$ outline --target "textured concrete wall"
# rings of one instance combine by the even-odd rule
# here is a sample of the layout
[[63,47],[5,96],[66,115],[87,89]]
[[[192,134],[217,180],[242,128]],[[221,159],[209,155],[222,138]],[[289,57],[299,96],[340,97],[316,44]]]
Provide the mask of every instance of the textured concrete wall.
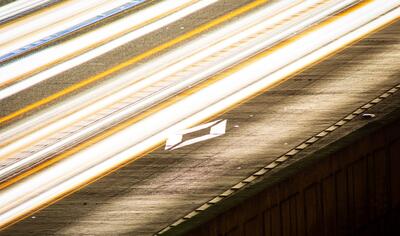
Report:
[[289,178],[276,184],[202,225],[191,231],[188,235],[253,235],[394,235],[400,235],[399,226],[400,220],[400,118],[395,121],[368,135],[358,139],[346,147],[308,167]]

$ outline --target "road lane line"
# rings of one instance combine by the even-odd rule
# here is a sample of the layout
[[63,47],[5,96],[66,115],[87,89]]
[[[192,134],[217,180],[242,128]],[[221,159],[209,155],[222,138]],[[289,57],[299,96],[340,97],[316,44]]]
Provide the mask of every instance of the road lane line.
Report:
[[[73,22],[75,24],[80,23],[76,20],[83,21],[76,18],[76,17],[82,14],[86,14],[90,11],[97,8],[101,9],[103,5],[107,5],[104,0],[99,0],[96,4],[92,1],[83,2],[79,2],[75,0],[71,0],[69,1],[63,1],[23,17],[0,26],[0,45],[2,48],[13,42],[11,41],[18,41],[30,34],[36,34],[49,26],[54,27],[52,26],[65,22],[67,20]],[[42,36],[37,38],[44,37],[56,32],[57,31]],[[52,24],[49,25],[50,20]],[[31,43],[28,42],[24,44]]]
[[[336,47],[332,47],[327,51],[325,50],[321,55],[332,55],[332,53],[337,52],[339,48],[343,48],[345,46],[358,40],[362,37],[364,37],[369,33],[371,33],[371,28],[376,30],[381,27],[383,27],[399,19],[398,17],[393,19],[393,16],[391,16],[390,21],[381,21],[372,25],[369,29],[363,31],[349,38],[343,42],[339,43]],[[58,192],[54,195],[47,199],[46,203],[41,204],[43,205],[32,207],[30,212],[23,212],[13,218],[14,221],[8,221],[8,223],[3,224],[3,228],[26,216],[31,213],[36,211],[47,205],[49,202],[53,202],[60,199],[73,192],[77,190],[73,188],[69,188],[63,192]],[[124,165],[133,161],[133,159],[136,159],[142,156],[147,151],[143,151],[135,156],[128,159],[124,159],[124,162],[109,168],[105,171],[99,174],[93,176],[84,183],[82,183],[76,186],[78,188],[85,186],[89,183],[107,174],[116,169],[120,168]],[[308,62],[303,61],[303,67],[309,65],[310,62],[314,62],[318,61],[317,58],[322,59],[319,57],[313,57],[312,60],[306,61]],[[254,57],[265,56],[265,52],[256,55]],[[151,150],[158,144],[154,144],[146,150]],[[294,71],[290,71],[293,72],[298,71],[299,67],[293,68],[290,69],[297,69]],[[286,78],[294,73],[291,73],[286,75],[284,78]],[[214,115],[220,114],[222,111],[214,113]],[[71,183],[69,182],[65,184],[70,187]],[[313,31],[308,31],[305,36],[310,33]],[[278,49],[283,46],[280,46],[275,48]],[[289,41],[288,45],[289,44],[293,41]],[[88,173],[87,175],[92,174],[94,173]],[[398,11],[394,12],[398,14]],[[284,72],[288,74],[288,71]],[[101,168],[105,168],[103,165]],[[58,188],[57,191],[61,191]],[[268,86],[263,89],[270,87]],[[79,175],[84,175],[83,173]],[[45,197],[44,195],[40,197]],[[267,55],[270,53],[266,53]],[[198,122],[200,122],[197,118]],[[145,144],[148,145],[148,143]]]
[[[193,0],[183,0],[177,3],[173,3],[160,10],[153,14],[149,14],[139,18],[139,15],[156,7],[144,7],[155,0],[148,0],[136,7],[137,11],[97,28],[96,29],[95,25],[88,30],[73,37],[63,37],[63,41],[57,44],[52,44],[48,47],[39,47],[32,53],[19,58],[16,60],[11,60],[1,63],[0,72],[0,85],[1,89],[13,83],[33,76],[42,71],[78,55],[110,41],[122,35],[130,30],[134,30],[138,26],[151,19],[156,19],[162,13],[169,12],[178,5],[184,5],[180,2],[195,1]],[[7,52],[15,50],[31,43],[32,41],[45,38],[52,34],[81,23],[86,20],[103,12],[127,2],[131,0],[121,0],[109,2],[106,0],[99,0],[99,3],[93,7],[85,1],[78,2],[78,6],[72,5],[65,9],[65,11],[73,11],[74,15],[66,14],[70,18],[60,17],[62,9],[58,9],[38,18],[37,21],[32,21],[32,25],[26,22],[26,28],[22,22],[22,27],[8,28],[1,31],[6,33],[0,34],[0,38],[5,42],[0,48]],[[49,25],[45,22],[52,18],[55,18],[56,23]],[[121,25],[123,19],[131,20],[131,22],[125,22]]]
[[[53,0],[43,1],[42,0],[43,4],[39,6],[37,6],[24,12],[18,13],[12,16],[4,16],[14,9],[15,7],[14,11],[18,11],[18,5],[24,2],[29,2],[29,0],[22,0],[20,1],[16,1],[3,6],[0,9],[0,11],[4,11],[1,13],[0,20],[0,29],[1,29],[11,24],[12,24],[20,18],[25,17],[29,14],[29,16],[37,15],[38,14],[53,8],[53,7],[61,5],[63,2],[60,0]],[[31,4],[32,7],[36,4]],[[20,6],[20,10],[22,10],[21,8]],[[48,3],[43,3],[46,2]]]
[[[229,13],[210,22],[205,24],[198,28],[173,40],[170,41],[165,44],[158,47],[146,53],[132,59],[126,62],[126,64],[121,64],[112,70],[111,72],[107,71],[106,72],[111,74],[113,72],[125,67],[138,61],[152,54],[174,45],[177,43],[189,38],[210,28],[217,25],[222,23],[236,16],[246,12],[266,2],[266,0],[261,0],[259,1],[255,1],[249,4],[235,10]],[[50,165],[60,160],[73,153],[74,148],[54,158],[43,164]],[[2,185],[8,183],[7,186],[12,182],[16,182],[17,179],[24,178],[25,174],[27,176],[36,171],[32,169],[16,177],[0,185],[1,190],[4,186]],[[142,115],[137,117],[138,120],[145,117],[144,115],[149,113],[143,113]],[[90,145],[94,141],[98,139],[91,139],[93,140],[85,145]],[[106,138],[102,136],[99,136],[100,140]]]
[[[180,60],[185,61],[184,64],[189,65],[193,63],[197,64],[198,65],[194,67],[197,67],[202,64],[208,68],[204,70],[199,74],[191,76],[190,74],[191,79],[185,79],[183,82],[182,80],[185,75],[182,75],[182,73],[179,73],[175,75],[173,74],[168,75],[168,80],[170,84],[170,78],[176,78],[173,80],[178,80],[182,82],[175,81],[179,84],[175,84],[173,89],[167,89],[162,91],[153,97],[154,98],[148,99],[146,98],[147,102],[141,101],[147,104],[151,104],[150,100],[155,101],[155,100],[159,100],[161,101],[163,97],[165,98],[170,96],[187,87],[194,84],[197,84],[197,82],[209,77],[218,72],[222,69],[220,68],[226,68],[231,66],[232,65],[237,64],[237,62],[242,60],[243,58],[247,58],[252,55],[256,52],[258,52],[263,49],[268,47],[271,46],[277,42],[281,41],[290,35],[291,35],[295,32],[299,32],[301,30],[298,28],[303,28],[307,25],[309,26],[313,22],[317,22],[317,19],[323,18],[323,17],[316,15],[313,17],[311,17],[315,20],[308,19],[307,21],[303,16],[302,20],[301,20],[297,22],[301,22],[300,27],[291,27],[290,30],[286,29],[286,30],[278,34],[279,33],[273,33],[272,35],[272,32],[266,35],[264,35],[264,39],[262,39],[263,43],[257,43],[257,47],[253,47],[254,45],[251,48],[251,50],[247,49],[244,48],[234,53],[235,57],[229,56],[229,59],[223,59],[223,64],[214,62],[215,63],[210,64],[208,59],[206,61],[207,55],[211,55],[210,53],[206,53],[210,48],[209,52],[215,52],[215,50],[222,50],[221,46],[221,44],[226,45],[226,43],[230,44],[234,44],[228,47],[231,55],[234,52],[231,50],[236,50],[239,45],[234,43],[233,41],[237,41],[241,43],[239,44],[244,44],[248,43],[248,40],[253,40],[254,39],[248,35],[250,34],[255,34],[259,37],[260,35],[255,31],[263,32],[267,32],[269,31],[265,29],[269,29],[272,30],[270,26],[279,27],[284,21],[286,24],[286,20],[283,19],[285,16],[288,17],[288,15],[294,15],[301,12],[305,14],[304,10],[310,8],[314,5],[313,4],[309,5],[305,4],[307,5],[303,5],[299,8],[294,8],[291,10],[286,14],[280,16],[278,15],[275,17],[271,17],[271,15],[265,14],[266,12],[261,11],[256,14],[251,15],[253,19],[258,19],[256,22],[252,23],[247,22],[244,26],[246,26],[242,29],[244,30],[238,29],[242,27],[237,26],[237,31],[231,32],[229,35],[226,30],[225,33],[222,33],[218,34],[221,39],[223,35],[227,36],[225,37],[234,36],[229,38],[228,42],[224,43],[220,42],[219,43],[213,42],[217,44],[212,46],[211,45],[204,43],[205,48],[209,48],[206,50],[202,49],[198,46],[196,47],[199,47],[199,51],[202,56],[198,57],[199,55],[185,58]],[[76,116],[75,117],[75,121],[76,123],[69,125],[65,122],[68,118],[65,116],[63,117],[61,122],[62,122],[64,127],[67,126],[73,130],[75,129],[74,126],[78,126],[79,127],[82,122],[78,122],[77,120],[81,120],[81,121],[87,118],[93,122],[93,117],[92,119],[88,117],[88,113],[83,112],[83,109],[76,113],[80,113],[82,115]],[[344,6],[348,6],[349,4],[353,3],[354,0],[349,0],[351,1],[344,2],[340,4],[335,5],[333,8],[331,4],[329,4],[323,9],[330,7],[328,12],[335,12],[339,9],[338,8],[342,9]],[[24,134],[24,133],[20,131],[19,133],[18,131],[14,134],[14,138],[17,135],[22,135],[20,136],[27,140],[30,139],[26,136],[31,136],[30,141],[31,139],[30,144],[32,144],[34,140],[40,140],[43,138],[42,137],[34,135],[35,136]],[[158,80],[150,79],[153,76],[144,76],[147,78],[139,81],[141,82],[145,80],[150,80],[146,83],[151,84],[155,83],[155,87],[156,85]],[[10,149],[9,148],[4,148],[3,152],[0,151],[1,152],[0,156],[3,156],[4,159],[7,159],[7,154],[4,153],[9,153]],[[35,156],[37,156],[38,153],[33,154],[33,153],[28,150],[30,149],[23,151],[27,154],[25,155],[30,155],[28,159],[24,159],[27,160]],[[99,123],[105,122],[105,120],[115,120],[116,118],[115,113],[112,113],[114,114],[109,116],[105,119],[101,119],[103,120]],[[13,143],[12,145],[14,150],[21,150],[21,146],[17,146],[14,144],[18,143],[22,144],[19,139],[19,141]],[[46,142],[39,142],[41,143],[36,143],[36,145],[42,145],[46,146],[45,150],[46,149],[50,148],[50,143]],[[49,131],[52,129],[49,127],[56,125],[54,124],[49,125],[51,124],[46,125],[46,123],[42,123],[44,124],[42,125],[47,127],[40,131],[43,132],[45,129]],[[126,110],[130,110],[130,108],[136,107],[137,109],[132,110],[131,113],[134,113],[134,110],[140,109],[138,108],[144,106],[142,105],[135,104],[138,106],[132,106]],[[56,143],[56,145],[59,145],[73,136],[77,134],[78,133],[74,133],[74,135],[68,137],[68,138]],[[129,93],[128,91],[123,92],[123,94],[133,93],[131,92],[137,91],[137,89],[129,89]],[[323,10],[318,14],[325,15],[329,15],[329,13],[328,13]],[[260,22],[259,17],[261,17],[261,15],[265,22],[261,25]],[[2,174],[4,169],[0,169],[0,178]],[[248,39],[244,40],[243,39],[244,35],[247,35]],[[128,101],[125,99],[123,99],[123,104],[124,104]],[[248,28],[253,29],[246,33],[246,29],[250,29]],[[50,138],[51,140],[54,139],[58,139],[61,137],[56,135],[59,138]],[[137,76],[132,75],[131,74],[130,79]],[[97,125],[92,125],[90,129],[92,129]],[[30,150],[38,150],[34,147],[30,147],[33,148]],[[17,154],[18,158],[22,158],[21,155]],[[223,50],[226,57],[229,54],[225,54],[227,53]],[[65,129],[63,129],[62,133],[66,133]],[[269,7],[265,9],[270,9],[272,13],[273,11]],[[195,42],[197,41],[198,40],[191,42],[191,45]],[[129,101],[133,102],[130,97]],[[245,17],[241,19],[247,19],[247,17]],[[119,77],[119,81],[123,78]],[[283,20],[280,23],[279,19]],[[167,74],[162,75],[167,77]],[[95,98],[96,97],[98,96],[93,94]],[[201,62],[200,61],[204,59],[204,60],[205,61]],[[188,71],[186,68],[184,72]],[[121,100],[121,96],[116,96],[120,98]],[[103,112],[99,111],[100,113],[104,113],[104,110]],[[6,168],[6,169],[10,167],[10,169],[12,165]],[[204,65],[204,63],[208,64],[209,65]],[[271,38],[271,35],[275,36]],[[192,47],[192,50],[196,48]],[[213,59],[215,55],[213,53]],[[183,67],[187,68],[188,67],[182,66],[183,69]],[[155,77],[159,78],[161,77],[157,76]],[[113,99],[113,101],[118,101],[114,99]],[[115,107],[115,105],[112,105],[112,107]],[[11,140],[7,141],[11,143]],[[126,111],[124,114],[127,115]],[[84,120],[83,122],[85,124],[86,124]],[[39,153],[43,151],[42,149]],[[269,39],[273,39],[274,40],[269,40]],[[115,103],[111,101],[112,103],[113,104]],[[243,36],[241,36],[242,34],[243,32]],[[220,57],[223,55],[219,55]],[[60,127],[62,126],[58,126],[56,127]],[[53,129],[53,133],[55,132]],[[101,92],[99,95],[102,94]],[[4,150],[9,149],[6,151]],[[266,25],[264,24],[267,23]],[[196,59],[193,58],[198,58]],[[85,100],[87,99],[82,99]],[[87,109],[86,107],[85,110]],[[36,127],[38,126],[33,126]],[[45,136],[48,137],[50,136]]]
[[104,78],[118,71],[136,63],[146,58],[154,55],[160,52],[177,44],[193,37],[213,27],[223,23],[235,17],[251,10],[267,2],[269,0],[256,0],[250,3],[224,15],[205,24],[176,38],[154,48],[144,53],[134,57],[116,66],[105,71],[66,88],[47,97],[29,105],[8,115],[4,116],[0,118],[0,125],[5,122],[20,116],[25,113],[44,105],[49,103],[59,98]]
[[[183,4],[179,7],[172,9],[154,17],[137,24],[125,30],[118,32],[112,36],[98,42],[81,50],[75,50],[78,52],[68,56],[74,58],[64,58],[64,60],[52,67],[41,71],[27,78],[20,78],[19,82],[17,78],[13,78],[10,85],[4,88],[0,88],[0,100],[6,98],[22,91],[39,83],[49,79],[54,76],[80,65],[126,44],[175,22],[218,1],[216,0],[206,0],[198,1],[198,0],[193,3],[193,1]],[[125,22],[135,22],[142,18],[139,14],[141,13],[148,16],[152,14],[154,8],[159,8],[156,4],[135,14],[135,19],[130,20]],[[82,42],[91,41],[86,38],[79,38],[80,42],[74,41],[70,41],[68,45],[64,44],[59,47],[62,51],[70,45],[78,45]],[[53,53],[49,50],[56,51],[58,48],[49,48],[51,50],[46,49],[48,55]],[[120,28],[117,26],[111,26],[111,28]],[[127,25],[123,22],[119,22],[120,24]],[[103,30],[103,32],[108,32],[108,30]],[[46,55],[41,56],[46,57]],[[30,59],[35,60],[35,58]]]
[[[271,25],[279,25],[277,22],[278,18],[281,18],[285,16],[282,16],[276,18],[276,19],[269,14],[264,14],[267,12],[261,12],[261,11],[256,14],[258,20],[254,22],[251,23],[247,20],[247,24],[244,24],[241,26],[244,27],[243,30],[250,27],[250,26],[254,27],[254,26],[259,24],[256,23],[261,21],[259,19],[258,17],[262,16],[262,19],[266,20],[269,22],[271,19],[271,22],[268,27],[265,25],[261,25],[264,30],[261,30],[259,26],[256,27],[259,31],[263,31],[265,30],[264,27],[270,28]],[[227,37],[235,35],[234,39],[235,38],[238,38],[235,36],[238,36],[238,32],[242,32],[242,30],[238,28],[241,28],[242,27],[232,27],[235,28],[236,28],[235,32],[231,32],[231,34],[226,34],[227,30],[226,32],[225,30],[225,34],[221,32],[219,35],[220,36],[216,39],[220,39],[221,37],[222,36]],[[30,155],[30,156],[23,160],[17,163],[21,163],[28,160],[28,159],[31,160],[35,155],[36,157],[41,154],[38,153],[43,153],[44,150],[39,151],[39,152],[34,154],[28,150],[23,151],[28,155]],[[74,136],[78,133],[73,133],[75,134],[71,136],[67,136],[69,137],[58,142],[55,145],[65,146],[64,144],[60,144],[69,139],[72,140],[72,136],[76,137]],[[12,165],[0,170],[0,177],[4,177],[4,170],[5,172],[7,168],[11,173],[11,169],[13,169]],[[46,149],[51,148],[48,146],[51,146],[50,143],[46,143],[46,144],[41,143],[36,145],[40,146],[41,145],[46,146],[45,150]],[[185,84],[181,84],[179,87],[182,89],[187,87],[188,83]],[[268,7],[266,8],[269,9],[271,13],[274,12],[276,12],[277,8],[272,9]],[[207,45],[209,46],[205,46],[202,50],[201,47],[197,46],[199,50],[200,51],[198,52],[203,51],[204,48],[207,48],[211,45]],[[292,10],[291,13],[288,15],[294,15],[295,13],[296,12],[300,11],[301,13],[300,9],[297,9],[297,11],[293,12]],[[52,137],[51,140],[57,140],[61,137],[59,135],[58,138]],[[70,126],[73,127],[70,129],[74,130],[73,126],[80,126],[79,124],[75,124]],[[248,16],[242,18],[238,21],[241,21],[248,18]],[[42,138],[36,137],[33,138],[33,140],[38,140]],[[0,178],[2,181],[1,182],[5,181],[8,178]],[[107,117],[106,119],[112,120],[115,118]],[[25,136],[23,133],[19,133],[17,132],[18,135]],[[21,155],[17,154],[18,158],[23,158]],[[194,80],[190,79],[191,83],[188,84],[192,84]],[[301,6],[304,8],[308,8],[306,4],[305,6]],[[34,146],[31,150],[37,150]],[[78,139],[73,138],[76,140],[72,142],[74,142],[76,143]],[[2,154],[3,158],[7,158],[6,156]],[[250,52],[247,52],[246,55],[250,55]],[[157,99],[159,99],[162,97],[158,96],[157,95]],[[82,117],[87,117],[87,116],[82,114]],[[286,10],[287,5],[285,4],[284,5]],[[228,62],[228,65],[225,64],[225,66],[231,65]],[[192,47],[192,50],[196,48],[197,47]],[[14,171],[14,173],[19,172],[21,171]],[[243,56],[243,58],[247,58],[247,56]],[[208,73],[206,73],[211,75],[211,71]],[[61,132],[65,134],[65,130]],[[22,171],[22,169],[26,170],[26,168],[21,168]],[[49,128],[48,125],[45,129]],[[278,4],[274,6],[280,6]],[[223,28],[225,29],[226,27],[230,27],[228,26],[227,26]],[[291,33],[287,33],[288,36]],[[238,39],[234,40],[236,41],[240,40]],[[161,94],[165,92],[167,91],[163,91]],[[89,129],[92,129],[94,125]],[[201,77],[204,77],[205,79],[205,75]],[[162,95],[165,97],[166,97],[166,95]],[[104,121],[103,118],[102,121],[100,123]],[[185,60],[186,61],[185,59],[181,59],[181,60]],[[121,78],[117,79],[120,80],[121,80]],[[65,120],[65,118],[61,119],[64,120]],[[249,31],[254,33],[253,31]],[[245,42],[241,41],[239,42],[243,42],[243,43]],[[262,47],[266,47],[265,45]],[[191,60],[189,59],[189,61],[193,61]],[[93,119],[87,118],[91,120]],[[230,40],[227,41],[231,41],[231,38]],[[172,91],[168,92],[171,93]],[[284,20],[282,19],[281,19],[282,21]],[[155,99],[154,97],[153,101]],[[125,100],[124,104],[126,102]],[[99,132],[97,131],[96,131],[97,133]],[[11,159],[13,159],[12,156]],[[4,160],[4,161],[8,162],[5,160]],[[271,15],[274,16],[276,15]],[[204,38],[203,36],[202,39]],[[203,44],[206,45],[208,44]],[[199,76],[194,76],[197,77]],[[93,96],[96,97],[98,96]],[[99,112],[102,113],[104,112]],[[48,159],[50,158],[45,158]],[[15,164],[18,165],[20,164]],[[32,165],[31,168],[33,167]],[[271,4],[270,6],[272,6]],[[254,21],[254,19],[252,20]],[[286,22],[285,20],[284,22]],[[232,24],[231,26],[233,26]],[[209,35],[208,33],[207,35]],[[282,35],[281,37],[283,37]],[[197,39],[196,41],[198,41]],[[258,51],[257,49],[256,51]],[[132,77],[131,75],[130,77]],[[182,77],[181,79],[183,79]],[[187,79],[186,81],[188,81]],[[176,88],[175,90],[177,90]],[[83,100],[85,100],[84,98]],[[125,115],[127,115],[126,113]],[[43,125],[45,125],[44,123]],[[273,23],[274,22],[276,23]],[[191,43],[192,45],[192,42]],[[142,106],[143,108],[143,105]]]
[[[165,101],[160,104],[145,111],[137,116],[118,125],[70,149],[56,157],[43,163],[12,179],[10,179],[0,185],[0,190],[30,175],[55,163],[90,146],[131,125],[187,97],[192,94],[201,90],[209,86],[238,71],[260,59],[265,57],[303,37],[327,25],[336,20],[361,8],[374,0],[370,0],[361,3],[348,9],[344,12],[340,13],[325,21],[317,25],[286,41],[258,54],[239,64],[217,75],[193,88],[190,89],[169,100]],[[360,37],[349,43],[353,43],[361,39]],[[291,77],[286,77],[279,82],[280,83]],[[313,64],[318,62],[314,62],[307,65]],[[326,57],[322,58],[326,60]],[[296,71],[292,73],[295,74]],[[243,103],[241,102],[237,104]]]
[[[5,139],[9,138],[7,142],[9,143],[16,139],[41,128],[45,127],[49,124],[57,120],[63,119],[71,114],[80,110],[84,106],[88,106],[104,98],[108,94],[118,91],[125,87],[126,83],[131,84],[135,81],[139,83],[144,75],[136,75],[136,79],[132,81],[132,76],[120,76],[118,80],[109,81],[101,86],[97,86],[97,94],[93,90],[88,93],[84,93],[74,97],[66,102],[64,99],[61,103],[65,105],[60,104],[55,107],[51,107],[46,109],[48,112],[46,117],[42,116],[47,112],[42,111],[27,120],[20,122],[19,126],[14,128],[8,127],[0,134],[0,147],[3,147]],[[168,16],[164,19],[169,22],[179,19],[183,16],[186,16],[193,12],[199,10],[199,7],[204,7],[216,2],[215,0],[204,0],[186,8],[178,14]],[[164,68],[169,64],[167,63],[175,60],[168,59],[162,62],[157,59],[153,61],[159,61],[157,64]],[[138,66],[140,67],[139,71],[146,72],[146,76],[151,74],[150,71],[154,70],[154,67],[146,69],[142,66]],[[132,35],[135,37],[139,35],[144,35],[146,32],[136,33],[134,31]],[[107,50],[114,47],[116,44],[108,45],[107,43]],[[187,52],[191,52],[198,47],[191,47],[192,49]],[[126,39],[123,36],[124,42],[131,39],[131,38]],[[167,21],[162,24],[165,26]],[[77,102],[74,106],[73,101]],[[86,101],[83,103],[79,100]],[[174,58],[178,58],[178,56],[174,56]],[[150,30],[143,30],[147,32]],[[121,45],[122,41],[118,43]],[[0,100],[1,98],[1,91],[0,93]],[[98,91],[99,88],[102,91]]]
[[0,56],[0,63],[2,63],[13,58],[21,55],[25,53],[33,50],[44,45],[54,41],[67,35],[82,29],[89,26],[120,13],[135,7],[146,1],[147,0],[132,0],[120,6],[97,15],[86,20],[82,22],[67,28],[35,41],[31,43],[7,53]]

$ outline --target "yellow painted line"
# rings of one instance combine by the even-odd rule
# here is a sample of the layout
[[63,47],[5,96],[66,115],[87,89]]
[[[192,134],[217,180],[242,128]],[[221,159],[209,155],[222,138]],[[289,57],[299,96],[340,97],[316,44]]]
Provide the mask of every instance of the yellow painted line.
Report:
[[[175,97],[162,103],[158,106],[150,109],[139,115],[103,133],[98,136],[94,137],[95,141],[89,140],[87,142],[80,144],[71,151],[73,149],[66,151],[73,154],[78,151],[101,139],[110,135],[136,122],[153,113],[166,107],[211,84],[216,82],[224,77],[237,71],[244,67],[250,63],[266,56],[292,42],[293,40],[289,39],[252,57],[248,60],[223,72],[209,80],[202,83],[198,86],[194,87]],[[209,121],[233,109],[259,95],[263,93],[267,90],[280,84],[305,70],[311,66],[329,58],[345,49],[349,46],[378,31],[398,21],[400,19],[398,18],[390,22],[371,32],[367,33],[359,38],[355,39],[350,43],[318,60],[311,62],[300,70],[284,78],[278,82],[262,89],[257,93],[252,95],[237,103],[232,105],[223,111],[219,112],[204,120],[203,122]],[[74,189],[67,192],[60,196],[56,196],[45,205],[40,206],[36,208],[31,212],[23,215],[15,221],[1,227],[1,230],[5,228],[54,203],[88,185],[120,168],[121,168],[127,165],[160,147],[162,144],[158,143],[152,147],[128,161],[112,168],[106,172],[99,175]],[[296,38],[302,37],[316,30],[326,24],[328,24],[333,20],[330,19],[318,25],[314,26],[295,37]],[[362,4],[351,7],[344,12],[340,13],[333,17],[336,19],[360,8]],[[0,185],[0,190],[15,182],[15,181],[9,184],[6,182]],[[56,158],[63,156],[62,154]],[[55,162],[51,162],[50,166]],[[42,168],[48,167],[47,165]]]
[[[111,69],[80,83],[72,86],[61,92],[65,92],[61,96],[69,92],[71,92],[79,88],[97,80],[114,72],[124,68],[145,58],[185,40],[215,26],[246,12],[268,1],[269,0],[258,0],[235,10],[195,29],[149,51],[133,58]],[[0,184],[0,190],[38,171],[76,152],[97,142],[137,121],[142,119],[166,106],[166,104],[163,106],[159,106],[156,110],[150,109],[142,113],[127,123],[124,123],[111,129],[107,132],[105,132],[67,151],[60,155],[55,157],[50,160],[27,171],[5,182]],[[56,94],[44,99],[41,105],[51,101],[50,98],[54,100],[59,97],[54,98]]]
[[[198,0],[194,0],[191,2],[187,3],[168,12],[164,13],[152,18],[151,19],[119,33],[106,38],[100,42],[95,43],[86,47],[86,48],[80,50],[69,54],[55,60],[47,64],[38,67],[33,70],[27,72],[9,81],[3,82],[0,81],[0,89],[8,85],[27,78],[36,74],[50,67],[58,64],[62,62],[73,58],[90,50],[100,46],[107,42],[115,39],[130,32],[138,29],[146,25],[156,21],[172,13],[182,9],[190,5],[195,1],[200,1]],[[136,9],[140,9],[145,7],[151,4],[157,0],[149,0],[128,10]],[[34,50],[38,50],[45,47],[54,41],[49,42],[34,49]],[[69,37],[71,35],[69,34],[56,39],[59,40],[63,40]],[[79,32],[84,31],[88,26],[76,31]],[[115,17],[114,15],[109,18]],[[124,14],[120,13],[116,15]],[[107,18],[103,20],[109,20]],[[99,21],[98,24],[102,24]]]
[[223,23],[237,16],[253,9],[267,2],[269,0],[256,0],[250,3],[209,22],[193,30],[165,43],[154,48],[144,53],[134,57],[122,63],[99,74],[98,74],[71,86],[52,95],[38,101],[25,107],[6,116],[0,118],[0,124],[15,118],[21,115],[30,111],[53,101],[59,98],[77,90],[86,86],[94,82],[102,79],[118,71],[136,63],[146,58],[156,54],[179,43],[184,41],[201,33],[213,27]]
[[[373,0],[367,0],[367,1],[347,9],[345,12],[340,13],[325,21],[306,30],[300,34],[293,37],[265,51],[259,53],[250,58],[245,61],[218,74],[208,80],[203,82],[192,88],[187,90],[168,100],[161,103],[157,106],[149,109],[141,113],[137,116],[118,125],[90,139],[45,162],[5,182],[0,184],[0,190],[32,174],[57,162],[93,144],[98,142],[119,131],[143,119],[156,112],[161,110],[210,85],[224,78],[229,75],[234,73],[252,63],[282,48],[304,36],[319,29],[325,25],[362,7]],[[280,83],[289,78],[283,78]],[[318,62],[310,63],[311,66]],[[361,38],[354,41],[353,43],[361,39]],[[325,58],[321,59],[322,60],[327,59]]]
[[[132,30],[134,30],[143,26],[151,23],[166,16],[172,12],[175,12],[184,8],[190,5],[199,1],[201,0],[196,0],[182,5],[169,12],[164,13],[153,18],[148,21],[142,23],[130,29],[125,31],[125,34],[126,33]],[[135,7],[136,9],[145,7],[146,6],[152,3],[156,0],[148,0],[150,1],[146,1],[146,5],[143,4]],[[11,138],[1,144],[0,143],[0,148],[13,142],[15,139]],[[65,59],[71,58],[80,54],[81,53],[77,52],[73,54],[68,56],[68,58],[62,58]],[[102,43],[98,43],[98,44],[93,45],[86,49],[86,51],[100,45]],[[41,128],[44,126],[36,126],[33,131]],[[118,37],[119,36],[115,36],[107,39],[105,40],[111,40]],[[69,112],[65,112],[64,116],[73,113],[68,111]],[[0,160],[8,158],[7,156],[3,157],[0,157]],[[100,100],[101,98],[98,99],[91,102],[94,102]],[[124,33],[124,32],[123,32],[118,35],[123,35]],[[0,118],[0,126],[2,122]],[[0,88],[1,90],[1,86],[0,84]],[[18,137],[15,138],[18,139]]]

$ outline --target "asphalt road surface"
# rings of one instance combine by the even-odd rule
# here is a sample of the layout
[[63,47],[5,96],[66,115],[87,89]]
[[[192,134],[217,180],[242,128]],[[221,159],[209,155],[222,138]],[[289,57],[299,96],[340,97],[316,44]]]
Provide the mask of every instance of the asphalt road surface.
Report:
[[[15,224],[2,231],[1,235],[57,235],[151,235],[161,231],[185,216],[199,214],[211,205],[234,193],[249,178],[266,166],[283,162],[316,141],[334,132],[341,132],[342,121],[356,112],[368,112],[364,106],[388,91],[392,94],[396,94],[400,84],[400,50],[400,23],[394,23],[384,29],[371,35],[334,56],[309,68],[287,80],[283,80],[246,100],[208,118],[211,121],[220,120],[226,122],[226,129],[215,138],[174,149],[167,149],[164,142],[158,148],[125,166]],[[173,53],[215,32],[256,13],[264,7],[280,1],[272,1],[255,5],[253,1],[218,1],[186,17],[167,25],[104,54],[72,68],[0,101],[3,134],[9,130],[81,95],[120,80],[127,74]],[[44,50],[52,48],[89,33],[98,27],[110,24],[156,4],[152,1],[144,5],[130,10],[66,37],[46,45]],[[198,89],[213,85],[205,82],[195,85],[192,92],[182,95],[176,95],[170,100],[188,97]],[[183,135],[184,142],[194,137],[209,134],[207,129],[194,134]],[[53,99],[46,98],[72,87],[77,88]],[[21,61],[42,52],[39,50],[16,59]],[[99,78],[84,86],[76,86],[88,78]],[[203,26],[216,19],[226,19],[208,28]],[[231,71],[238,70],[249,62],[244,61],[232,67]],[[22,109],[48,99],[44,103],[17,114]],[[13,153],[13,149],[4,143],[3,153]],[[22,76],[19,80],[28,79],[41,71],[35,71],[27,76]],[[161,104],[159,108],[143,112],[144,116],[149,112],[155,113],[165,105]],[[106,154],[118,146],[103,147]],[[9,182],[0,183],[0,189],[7,189]],[[80,155],[66,150],[60,155]],[[99,156],[84,156],[88,162]],[[149,88],[158,89],[163,87],[155,83]],[[143,58],[133,63],[128,63],[133,58]],[[46,70],[60,62],[42,67]],[[238,10],[243,13],[232,16]],[[219,78],[230,74],[224,72]],[[33,172],[33,178],[40,175]],[[11,192],[14,185],[11,180]],[[272,62],[264,67],[272,66]],[[284,58],[289,60],[289,54]]]

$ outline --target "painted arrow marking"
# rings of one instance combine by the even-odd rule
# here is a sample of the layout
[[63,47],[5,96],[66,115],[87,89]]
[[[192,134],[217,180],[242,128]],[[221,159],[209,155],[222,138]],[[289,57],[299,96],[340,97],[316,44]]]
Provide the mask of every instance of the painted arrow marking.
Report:
[[[224,120],[218,120],[197,126],[194,127],[189,129],[181,130],[169,136],[166,143],[165,148],[165,150],[173,150],[186,146],[196,143],[211,139],[222,135],[225,134],[227,121],[226,119]],[[187,134],[199,131],[205,129],[207,129],[210,128],[210,130],[209,134],[204,135],[183,141],[183,136]]]

